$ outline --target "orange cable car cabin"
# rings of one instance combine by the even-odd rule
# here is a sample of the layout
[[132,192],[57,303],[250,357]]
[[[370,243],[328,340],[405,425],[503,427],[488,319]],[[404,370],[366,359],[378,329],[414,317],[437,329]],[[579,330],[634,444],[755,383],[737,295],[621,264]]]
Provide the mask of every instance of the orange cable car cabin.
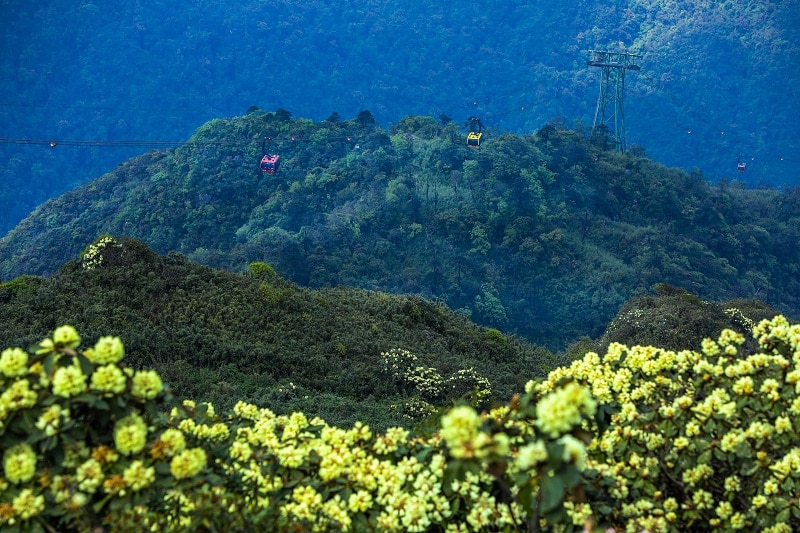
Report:
[[260,169],[262,173],[267,173],[274,174],[278,170],[280,155],[272,155],[264,154],[260,162]]

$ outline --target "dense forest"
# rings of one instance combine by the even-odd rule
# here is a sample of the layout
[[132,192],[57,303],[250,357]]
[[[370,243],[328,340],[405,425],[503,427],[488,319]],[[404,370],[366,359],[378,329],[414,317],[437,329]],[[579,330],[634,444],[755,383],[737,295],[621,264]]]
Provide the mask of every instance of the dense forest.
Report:
[[[641,148],[620,154],[610,148],[607,134],[550,123],[532,135],[488,134],[479,150],[468,148],[458,124],[444,117],[409,116],[384,131],[368,110],[348,119],[335,114],[320,122],[292,118],[288,111],[265,112],[254,107],[243,117],[213,120],[201,127],[184,147],[136,156],[109,173],[41,206],[0,242],[0,274],[5,282],[21,274],[50,275],[104,233],[138,239],[160,253],[177,252],[196,262],[242,272],[253,262],[267,262],[284,278],[305,287],[350,286],[435,299],[484,326],[499,329],[556,352],[582,336],[597,338],[626,301],[663,281],[710,300],[757,298],[790,315],[797,315],[800,293],[797,274],[800,261],[795,243],[800,235],[800,190],[747,189],[740,183],[723,180],[712,187],[701,173],[668,168],[649,159]],[[262,138],[271,138],[268,149],[282,156],[279,172],[261,176],[258,167]]]
[[[5,53],[0,56],[0,155],[5,162],[0,183],[0,235],[6,233],[40,203],[108,171],[144,149],[129,142],[184,140],[201,124],[214,118],[237,116],[254,103],[265,109],[283,108],[318,122],[336,111],[347,117],[368,108],[385,129],[408,115],[449,115],[459,122],[474,114],[496,133],[530,134],[554,117],[592,124],[601,72],[586,65],[591,48],[641,53],[641,69],[626,78],[626,125],[630,142],[644,146],[656,161],[690,170],[697,166],[711,182],[733,175],[739,157],[749,162],[747,173],[738,177],[750,184],[796,184],[800,98],[795,80],[799,79],[800,12],[795,2],[681,0],[674,2],[584,0],[580,2],[507,2],[489,7],[467,2],[448,5],[426,1],[344,2],[280,0],[273,2],[136,2],[107,8],[91,1],[20,2],[0,0],[0,42]],[[84,144],[48,146],[49,141],[84,140]],[[44,142],[40,145],[18,144],[31,139]]]
[[[604,352],[612,342],[698,348],[704,339],[726,328],[748,335],[754,324],[778,312],[756,300],[706,301],[675,287],[662,284],[654,292],[628,300],[599,339],[582,338],[560,354],[491,328],[481,327],[439,303],[411,295],[398,296],[352,288],[307,289],[282,278],[266,262],[251,263],[245,273],[234,273],[193,263],[175,252],[161,257],[137,240],[103,236],[48,278],[24,275],[0,285],[0,346],[32,347],[59,324],[68,322],[90,339],[108,334],[126,338],[126,363],[134,368],[155,368],[176,397],[211,402],[220,409],[229,409],[240,400],[268,407],[279,415],[299,411],[345,427],[360,421],[380,430],[395,425],[414,427],[455,401],[466,401],[483,408],[508,401],[529,382],[592,351]],[[752,340],[742,348],[752,352],[758,347]]]
[[477,395],[474,403],[484,406],[509,400],[530,378],[541,377],[563,362],[547,351],[492,329],[482,328],[440,304],[414,296],[395,296],[352,288],[306,289],[283,279],[266,263],[253,263],[245,275],[198,265],[177,254],[159,256],[138,241],[103,237],[89,247],[83,257],[68,263],[49,279],[26,275],[0,285],[0,346],[32,346],[57,324],[69,322],[91,337],[109,334],[126,337],[126,362],[135,368],[156,368],[178,397],[210,402],[226,410],[240,400],[266,406],[278,413],[304,412],[342,426],[364,421],[379,429],[395,425],[413,425],[442,406]]

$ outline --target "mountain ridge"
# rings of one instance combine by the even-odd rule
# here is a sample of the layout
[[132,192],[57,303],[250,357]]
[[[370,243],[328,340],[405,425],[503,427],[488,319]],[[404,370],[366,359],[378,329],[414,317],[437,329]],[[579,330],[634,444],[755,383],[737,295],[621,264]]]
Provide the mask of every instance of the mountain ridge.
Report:
[[[598,336],[622,303],[664,281],[711,300],[758,297],[790,315],[798,309],[800,287],[795,279],[800,257],[789,244],[800,232],[800,194],[796,190],[748,189],[735,182],[707,183],[701,174],[667,168],[648,159],[641,149],[623,155],[615,152],[602,132],[571,130],[554,121],[532,135],[488,134],[480,150],[468,149],[457,123],[421,116],[406,117],[387,131],[377,126],[367,111],[348,121],[336,115],[323,122],[292,118],[285,110],[265,112],[254,108],[245,116],[206,122],[183,148],[136,157],[102,177],[43,205],[0,242],[0,276],[6,279],[19,275],[52,272],[105,232],[140,239],[160,253],[175,251],[204,264],[241,271],[252,261],[265,261],[289,280],[312,287],[351,286],[437,298],[484,325],[515,333],[556,351],[581,335]],[[281,153],[281,169],[274,177],[260,177],[257,167],[263,137],[274,139],[272,150]]]

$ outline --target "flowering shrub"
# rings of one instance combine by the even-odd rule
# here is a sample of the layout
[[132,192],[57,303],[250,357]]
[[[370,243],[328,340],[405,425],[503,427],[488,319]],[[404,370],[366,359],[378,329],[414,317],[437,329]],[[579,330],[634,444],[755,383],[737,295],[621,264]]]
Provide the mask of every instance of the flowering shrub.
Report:
[[115,239],[108,235],[103,235],[90,245],[81,253],[80,260],[82,267],[86,270],[93,270],[103,265],[105,259],[103,255],[106,249],[112,247],[121,248],[121,244]]
[[602,357],[594,352],[534,383],[508,404],[481,414],[467,404],[454,407],[441,417],[441,430],[426,438],[397,427],[378,435],[360,422],[347,430],[301,414],[282,415],[241,401],[230,412],[217,414],[211,404],[174,403],[155,372],[125,367],[122,341],[104,336],[83,351],[77,331],[63,325],[31,353],[12,347],[0,353],[0,443],[3,470],[0,479],[0,528],[11,530],[158,530],[427,531],[538,530],[571,531],[610,527],[616,531],[743,530],[786,532],[800,529],[800,443],[797,438],[800,402],[800,327],[779,316],[754,326],[760,353],[739,353],[745,338],[727,329],[716,340],[706,339],[698,352],[612,345]]
[[591,480],[589,504],[597,522],[614,524],[631,531],[729,531],[733,530],[787,532],[800,529],[800,380],[800,325],[790,325],[783,316],[761,322],[752,329],[761,349],[753,354],[740,353],[745,336],[725,329],[717,340],[705,339],[700,352],[663,350],[651,347],[631,347],[612,344],[603,357],[591,352],[570,367],[553,371],[545,382],[528,387],[545,394],[567,377],[587,386],[609,416],[610,427],[590,443],[585,475]]
[[381,354],[382,370],[393,380],[400,385],[406,387],[411,393],[418,394],[423,403],[432,402],[440,402],[446,399],[457,399],[468,394],[472,395],[473,404],[479,405],[491,396],[492,389],[489,380],[479,374],[472,368],[462,369],[447,377],[442,376],[437,369],[420,365],[416,355],[407,350],[395,348]]
[[0,357],[0,444],[4,450],[0,494],[0,528],[7,530],[73,529],[89,531],[101,526],[116,531],[220,529],[227,530],[401,531],[511,529],[527,521],[538,523],[564,511],[565,490],[579,486],[585,444],[570,434],[593,409],[585,390],[574,397],[580,417],[546,435],[530,420],[535,411],[534,393],[522,397],[512,406],[481,415],[469,406],[457,407],[443,417],[441,432],[425,439],[398,427],[377,435],[360,423],[349,429],[336,428],[300,413],[277,417],[271,410],[239,402],[231,412],[219,415],[210,404],[174,403],[155,371],[130,369],[121,362],[126,350],[118,337],[100,337],[91,348],[80,350],[81,338],[72,326],[61,326],[30,355],[19,348],[7,348]]

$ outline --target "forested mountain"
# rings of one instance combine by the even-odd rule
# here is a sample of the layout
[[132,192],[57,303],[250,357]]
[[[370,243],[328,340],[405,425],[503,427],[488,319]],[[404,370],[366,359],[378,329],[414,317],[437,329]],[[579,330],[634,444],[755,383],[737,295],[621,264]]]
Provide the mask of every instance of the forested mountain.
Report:
[[[734,174],[737,157],[749,161],[746,183],[798,184],[797,163],[800,99],[798,95],[800,26],[798,2],[681,0],[674,2],[583,0],[579,2],[513,0],[491,5],[424,1],[332,2],[325,0],[130,2],[112,6],[90,1],[23,2],[0,0],[0,131],[3,172],[0,181],[0,236],[43,201],[100,175],[144,149],[138,141],[183,141],[200,124],[215,117],[236,116],[254,104],[266,109],[284,108],[318,122],[336,111],[346,117],[368,108],[384,128],[408,115],[448,115],[460,122],[474,114],[495,132],[534,133],[553,117],[592,124],[598,93],[600,70],[586,66],[589,48],[638,52],[642,70],[628,75],[625,100],[628,141],[644,146],[653,158],[670,166],[698,167],[711,182]],[[62,141],[51,150],[48,140]],[[18,144],[37,139],[43,144]]]
[[[344,285],[435,298],[484,325],[522,336],[553,351],[584,335],[598,337],[625,301],[664,281],[708,299],[758,298],[791,315],[800,310],[799,252],[795,244],[800,236],[800,190],[752,189],[725,180],[712,187],[701,174],[667,168],[645,157],[641,148],[622,155],[608,148],[608,137],[549,123],[534,135],[488,135],[479,150],[468,148],[457,124],[424,116],[405,117],[388,131],[379,128],[368,110],[347,121],[336,114],[321,122],[292,118],[285,109],[267,113],[254,108],[246,116],[212,121],[202,126],[185,146],[134,158],[102,177],[44,204],[0,242],[0,275],[5,281],[20,274],[51,274],[104,233],[139,239],[160,252],[176,251],[202,263],[241,272],[251,261],[267,262],[289,281],[314,287]],[[259,177],[260,138],[271,138],[269,149],[282,155],[279,172]]]
[[[756,300],[709,302],[670,285],[660,284],[653,293],[628,300],[599,339],[581,339],[559,355],[492,328],[481,327],[441,304],[412,295],[397,296],[351,288],[307,289],[283,279],[267,263],[251,262],[246,273],[234,273],[193,263],[176,253],[159,256],[139,241],[103,236],[89,246],[82,257],[67,263],[49,278],[25,275],[0,285],[0,346],[35,346],[54,324],[73,323],[90,340],[109,333],[126,339],[126,362],[134,368],[154,368],[165,378],[176,397],[210,402],[224,410],[239,401],[253,402],[284,414],[297,410],[346,426],[361,421],[379,429],[393,425],[414,426],[438,408],[466,398],[482,406],[508,401],[528,380],[540,377],[591,350],[604,352],[612,341],[629,345],[653,343],[697,348],[703,339],[727,328],[747,335],[762,318],[771,318],[778,312]],[[745,353],[758,349],[752,338],[742,348]]]

